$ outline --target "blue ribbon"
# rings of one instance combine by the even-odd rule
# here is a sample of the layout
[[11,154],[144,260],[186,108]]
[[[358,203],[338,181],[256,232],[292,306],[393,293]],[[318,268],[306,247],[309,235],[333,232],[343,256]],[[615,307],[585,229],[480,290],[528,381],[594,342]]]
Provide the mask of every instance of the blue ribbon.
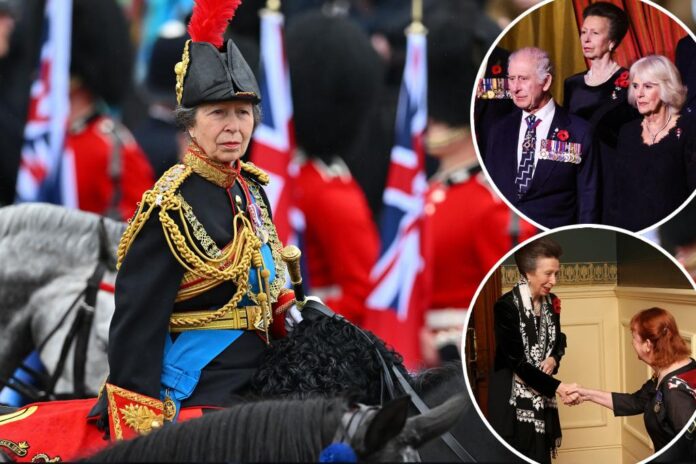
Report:
[[176,414],[172,421],[175,422],[178,417],[181,401],[186,399],[192,395],[199,381],[202,369],[243,334],[243,330],[233,330],[221,329],[219,330],[202,330],[184,331],[173,343],[170,336],[166,336],[161,382],[162,388],[160,394],[162,401],[168,396],[176,406]]

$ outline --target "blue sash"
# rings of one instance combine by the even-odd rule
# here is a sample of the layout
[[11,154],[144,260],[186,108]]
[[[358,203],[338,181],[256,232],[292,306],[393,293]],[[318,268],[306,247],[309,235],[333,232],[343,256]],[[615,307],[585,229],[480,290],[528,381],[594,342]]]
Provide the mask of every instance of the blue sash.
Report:
[[[176,406],[176,415],[171,422],[176,422],[179,413],[181,402],[192,395],[200,379],[202,369],[242,335],[243,330],[223,329],[213,330],[193,330],[182,332],[173,343],[169,334],[166,338],[165,343],[161,381],[160,399],[170,398]],[[275,265],[269,244],[263,244],[261,251],[266,268],[270,271],[269,283],[275,278]],[[259,285],[256,269],[251,269],[249,279],[249,284],[254,291],[258,293]],[[246,306],[252,304],[247,295],[240,301],[240,306]]]

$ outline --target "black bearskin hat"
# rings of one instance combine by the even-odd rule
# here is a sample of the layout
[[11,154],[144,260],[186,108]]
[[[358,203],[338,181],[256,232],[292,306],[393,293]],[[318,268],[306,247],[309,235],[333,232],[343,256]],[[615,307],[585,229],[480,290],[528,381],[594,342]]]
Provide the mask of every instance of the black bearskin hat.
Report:
[[470,104],[478,67],[490,45],[497,35],[498,29],[482,11],[477,3],[471,0],[466,1],[458,0],[454,2],[445,2],[441,8],[435,10],[426,19],[428,51],[428,112],[430,117],[453,127],[469,126]]
[[176,95],[175,90],[176,76],[172,71],[177,62],[181,59],[181,54],[185,44],[189,38],[184,23],[177,21],[171,21],[164,24],[160,30],[158,36],[153,45],[145,82],[145,87],[148,97],[152,100],[166,103],[172,106],[176,105]]
[[120,104],[130,86],[133,61],[133,51],[127,21],[121,8],[115,0],[75,0],[73,6],[73,16],[70,72],[72,76],[79,78],[87,89],[110,104]]
[[177,77],[176,91],[179,104],[189,108],[203,103],[239,99],[244,99],[256,104],[260,102],[260,91],[253,73],[232,39],[223,44],[223,34],[228,23],[241,1],[237,0],[196,0],[188,31],[192,39],[185,44],[181,62],[177,63],[175,70]]
[[440,15],[428,23],[428,112],[430,117],[453,127],[468,126],[471,96],[475,78],[476,68],[472,60],[472,28],[471,24],[450,16]]
[[319,12],[310,12],[296,17],[287,27],[286,40],[291,82],[297,143],[311,156],[326,159],[345,153],[368,114],[368,109],[376,100],[383,76],[382,64],[367,36],[357,25],[345,18],[325,16]]

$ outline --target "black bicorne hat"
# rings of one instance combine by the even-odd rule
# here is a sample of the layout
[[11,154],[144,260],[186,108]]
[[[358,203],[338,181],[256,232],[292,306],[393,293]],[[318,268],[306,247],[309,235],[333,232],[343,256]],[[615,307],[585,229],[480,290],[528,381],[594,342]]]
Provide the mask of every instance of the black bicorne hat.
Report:
[[[260,103],[260,91],[253,73],[239,50],[232,40],[228,40],[224,47],[220,47],[224,30],[229,19],[234,15],[234,11],[241,1],[237,0],[197,0],[189,28],[191,39],[185,44],[181,62],[174,67],[177,78],[176,90],[178,104],[189,108],[204,103],[231,100],[247,100],[255,104]],[[209,11],[219,12],[220,8],[211,8],[206,12],[211,3],[227,4],[229,17],[213,18],[208,17]]]

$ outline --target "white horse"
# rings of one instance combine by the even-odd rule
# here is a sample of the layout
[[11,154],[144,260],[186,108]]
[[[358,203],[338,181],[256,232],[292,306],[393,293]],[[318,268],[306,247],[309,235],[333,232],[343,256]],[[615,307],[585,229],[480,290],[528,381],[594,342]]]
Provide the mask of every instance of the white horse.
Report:
[[[117,245],[126,225],[94,214],[47,204],[22,204],[0,208],[0,379],[7,379],[29,353],[38,348],[40,357],[50,376],[56,375],[55,384],[48,393],[58,395],[74,395],[75,345],[68,346],[59,372],[55,374],[65,342],[79,313],[88,314],[92,320],[85,350],[86,361],[83,365],[85,394],[94,396],[107,374],[106,348],[109,324],[114,308],[112,285],[115,276],[114,265]],[[82,295],[100,260],[106,269],[94,309],[84,308]]]

